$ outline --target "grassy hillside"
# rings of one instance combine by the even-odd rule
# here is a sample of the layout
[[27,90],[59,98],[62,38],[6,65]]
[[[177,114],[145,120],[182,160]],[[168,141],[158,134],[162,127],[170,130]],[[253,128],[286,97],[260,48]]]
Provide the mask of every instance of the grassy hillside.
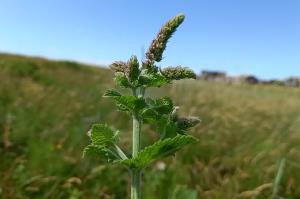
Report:
[[[39,58],[33,58],[4,54],[0,54],[0,175],[0,198],[6,199],[25,198],[70,198],[75,199],[80,198],[123,199],[129,196],[129,177],[126,170],[120,166],[109,166],[97,159],[82,159],[82,149],[89,142],[86,133],[92,123],[99,122],[111,124],[122,130],[122,143],[129,151],[131,121],[127,115],[117,112],[110,100],[101,98],[105,89],[112,87],[112,75],[109,70],[65,61],[51,61]],[[300,90],[296,89],[272,86],[228,85],[216,84],[199,81],[185,81],[165,87],[163,91],[154,89],[150,91],[149,95],[159,96],[167,94],[172,96],[176,103],[181,105],[181,114],[199,116],[203,123],[191,132],[200,139],[199,143],[185,148],[178,157],[166,159],[153,165],[143,177],[145,181],[143,193],[145,199],[177,199],[185,193],[198,192],[198,199],[221,199],[243,198],[260,199],[271,198],[273,187],[278,187],[278,194],[284,198],[295,199],[300,197]],[[143,143],[153,141],[157,136],[150,126],[144,126]],[[9,134],[10,140],[5,139],[4,134]],[[11,142],[11,146],[5,148],[7,141]],[[277,177],[278,185],[274,186]],[[282,174],[279,168],[281,162]]]

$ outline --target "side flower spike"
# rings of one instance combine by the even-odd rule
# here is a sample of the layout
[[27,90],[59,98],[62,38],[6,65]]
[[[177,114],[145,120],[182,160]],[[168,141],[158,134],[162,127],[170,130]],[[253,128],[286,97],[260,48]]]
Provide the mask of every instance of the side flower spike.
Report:
[[192,79],[196,79],[196,74],[190,69],[186,67],[176,66],[178,67],[168,67],[161,70],[162,75],[164,75],[167,79],[172,80],[177,80],[190,78]]

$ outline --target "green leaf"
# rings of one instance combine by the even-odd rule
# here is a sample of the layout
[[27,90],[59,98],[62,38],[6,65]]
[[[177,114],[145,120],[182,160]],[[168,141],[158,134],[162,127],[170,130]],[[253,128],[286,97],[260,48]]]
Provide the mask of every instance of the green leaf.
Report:
[[117,161],[122,160],[117,156],[113,153],[113,152],[102,146],[91,144],[85,148],[83,153],[83,157],[89,156],[93,156],[98,157],[102,159],[106,159],[109,162],[113,161]]
[[123,160],[122,163],[132,168],[138,168],[140,169],[159,159],[173,154],[188,144],[193,143],[197,141],[197,139],[192,136],[184,135],[177,135],[177,136],[158,141],[152,145],[147,147],[143,150],[138,153],[137,157],[131,159]]
[[146,106],[145,100],[143,98],[139,98],[134,96],[123,96],[119,97],[114,99],[116,99],[118,108],[122,111],[128,111],[137,113],[138,112],[145,108]]
[[118,131],[113,131],[111,128],[104,124],[94,124],[91,129],[90,131],[91,135],[92,144],[101,146],[106,147],[111,145],[115,143],[118,137]]
[[102,158],[107,159],[108,162],[113,161],[118,161],[122,160],[127,159],[126,155],[124,153],[116,144],[116,142],[118,138],[118,131],[116,131],[104,124],[94,124],[91,129],[88,133],[92,142],[91,144],[87,146],[84,150],[83,156],[90,155],[94,155],[94,156]]
[[122,88],[132,88],[132,86],[124,73],[118,72],[115,73],[115,79],[114,77],[116,85],[121,87]]
[[160,114],[167,114],[171,113],[171,112],[173,109],[173,104],[172,100],[168,97],[164,97],[154,100],[154,102],[153,106],[156,111]]
[[131,95],[127,96],[121,96],[121,94],[115,91],[110,90],[104,94],[104,97],[111,97],[116,101],[118,109],[121,111],[128,111],[134,113],[138,113],[146,107],[147,105],[144,99],[142,98],[136,97]]
[[158,113],[152,108],[147,108],[143,110],[142,115],[143,120],[148,123],[152,123],[152,124],[156,122],[158,119],[159,121],[159,117],[160,117]]
[[113,98],[116,102],[117,106],[120,111],[127,111],[137,113],[143,109],[146,108],[147,104],[146,105],[145,99],[134,96],[123,96],[117,91],[110,89],[111,90],[107,90],[103,96],[104,97],[109,97]]
[[168,79],[167,79],[162,75],[158,73],[150,73],[146,72],[146,73],[141,74],[139,80],[139,84],[144,86],[147,87],[160,87],[164,85],[169,83]]
[[171,112],[173,109],[173,104],[172,100],[168,97],[161,97],[163,98],[156,99],[154,100],[150,98],[146,98],[147,108],[143,110],[142,114],[143,118],[146,122],[153,123],[154,123],[159,120],[163,115],[171,113]]
[[145,99],[134,96],[123,96],[117,91],[110,89],[111,90],[107,90],[103,96],[104,97],[110,97],[114,99],[116,101],[118,109],[121,111],[127,111],[137,113],[143,109],[146,108],[147,104],[146,105]]
[[166,120],[163,124],[162,121],[164,120],[160,121],[160,125],[163,127],[163,131],[161,131],[161,139],[164,139],[174,137],[179,133],[180,133],[176,123],[173,120],[170,119]]

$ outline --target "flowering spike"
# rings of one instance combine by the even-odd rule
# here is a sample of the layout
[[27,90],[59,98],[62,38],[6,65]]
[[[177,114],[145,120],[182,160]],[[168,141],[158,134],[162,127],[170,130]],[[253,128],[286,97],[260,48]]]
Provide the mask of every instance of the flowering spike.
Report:
[[167,79],[172,80],[177,80],[189,78],[194,79],[196,79],[196,74],[190,69],[186,67],[176,66],[178,67],[168,67],[162,70],[161,72]]
[[133,81],[137,79],[139,75],[140,72],[139,67],[139,63],[137,58],[134,54],[134,56],[132,56],[128,62],[129,69],[129,73],[128,76],[131,81]]
[[127,63],[122,61],[117,61],[111,64],[110,67],[115,73],[123,73],[126,77],[128,80],[132,82],[132,81],[137,80],[140,73],[139,67],[139,63],[137,57],[133,55]]
[[115,72],[121,72],[125,74],[128,73],[128,66],[126,62],[121,61],[117,61],[113,63],[110,65],[110,68]]
[[162,55],[168,41],[176,30],[179,25],[183,22],[185,17],[183,14],[180,14],[174,17],[165,24],[161,29],[157,35],[157,36],[152,42],[146,54],[147,59],[148,59],[145,63],[145,65],[149,67],[149,66],[153,65],[154,61],[158,62],[162,60]]

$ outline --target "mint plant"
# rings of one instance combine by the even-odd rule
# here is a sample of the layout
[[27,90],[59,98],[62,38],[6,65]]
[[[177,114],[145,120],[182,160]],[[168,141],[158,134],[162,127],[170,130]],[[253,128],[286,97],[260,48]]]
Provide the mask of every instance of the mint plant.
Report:
[[[144,96],[148,87],[160,87],[170,83],[174,80],[190,78],[196,79],[195,73],[189,68],[179,66],[175,67],[169,67],[162,69],[155,64],[162,60],[162,56],[168,41],[181,23],[183,22],[185,18],[183,14],[179,14],[165,24],[152,42],[146,54],[146,58],[140,63],[136,56],[132,56],[127,62],[119,61],[113,63],[110,67],[114,72],[115,76],[114,80],[117,86],[124,89],[130,89],[133,95],[123,95],[116,90],[112,89],[106,91],[103,97],[112,98],[116,103],[118,110],[129,113],[132,117],[132,153],[125,152],[117,145],[119,132],[105,124],[94,124],[88,134],[91,139],[91,144],[86,147],[84,151],[84,155],[92,154],[105,159],[109,162],[122,164],[130,169],[132,178],[131,191],[131,199],[141,199],[141,173],[146,166],[159,159],[172,155],[186,145],[198,141],[195,137],[187,134],[188,130],[199,122],[199,119],[195,117],[179,117],[177,112],[178,108],[169,97],[165,97],[154,99]],[[159,134],[159,140],[150,146],[141,147],[142,126],[145,122],[156,127]]]

